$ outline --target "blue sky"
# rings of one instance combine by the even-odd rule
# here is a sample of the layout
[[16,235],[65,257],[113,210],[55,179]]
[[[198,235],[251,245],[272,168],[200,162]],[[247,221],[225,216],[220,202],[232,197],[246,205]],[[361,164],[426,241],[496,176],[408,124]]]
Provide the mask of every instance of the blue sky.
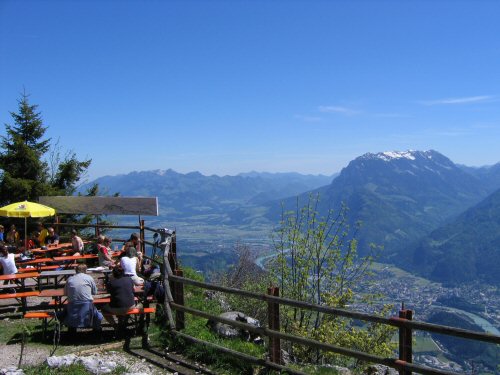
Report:
[[180,172],[199,171],[205,174],[234,174],[251,170],[331,174],[340,170],[352,159],[367,152],[414,149],[419,150],[435,149],[458,163],[477,166],[500,162],[500,2],[496,1],[152,1],[0,1],[0,123],[12,123],[9,112],[17,110],[17,100],[24,86],[42,113],[49,135],[81,157],[93,158],[88,178],[145,170],[171,168]]

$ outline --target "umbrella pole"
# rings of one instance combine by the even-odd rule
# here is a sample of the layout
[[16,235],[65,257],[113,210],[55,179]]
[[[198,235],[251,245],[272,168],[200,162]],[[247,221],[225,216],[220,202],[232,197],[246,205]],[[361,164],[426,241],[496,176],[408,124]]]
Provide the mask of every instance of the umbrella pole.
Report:
[[27,241],[27,219],[25,216],[25,227],[24,238],[25,236],[24,243],[24,248],[25,250],[23,251],[26,251],[28,246]]

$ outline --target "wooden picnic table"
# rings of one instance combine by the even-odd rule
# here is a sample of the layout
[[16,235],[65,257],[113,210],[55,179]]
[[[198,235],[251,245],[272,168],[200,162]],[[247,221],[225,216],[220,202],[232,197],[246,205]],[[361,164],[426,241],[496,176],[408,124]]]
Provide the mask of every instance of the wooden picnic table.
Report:
[[51,258],[54,259],[52,260],[57,262],[62,261],[76,260],[91,259],[97,259],[98,257],[97,255],[93,254],[87,254],[89,255],[70,256],[63,256]]
[[43,271],[41,272],[38,278],[38,289],[41,290],[41,280],[42,278],[46,278],[48,279],[53,278],[54,280],[54,285],[56,288],[60,286],[60,283],[76,273],[77,272],[73,269],[68,269],[70,270],[63,270]]
[[25,313],[27,308],[27,297],[32,297],[39,296],[39,292],[37,291],[29,291],[17,292],[5,294],[0,294],[0,299],[16,299],[19,303],[20,301],[23,313]]
[[18,267],[21,267],[27,265],[31,265],[35,266],[35,271],[39,272],[41,268],[45,263],[49,262],[53,262],[53,258],[38,258],[36,259],[29,260],[23,261],[17,261],[16,263]]
[[44,254],[48,253],[57,252],[70,248],[72,248],[72,243],[70,242],[68,243],[61,243],[54,245],[52,244],[42,247],[29,250],[34,253]]
[[44,258],[40,258],[22,261],[16,259],[16,264],[21,266],[22,265],[37,265],[42,263],[51,262],[53,261],[53,258],[50,258],[46,257]]
[[31,278],[36,279],[37,283],[39,274],[38,272],[33,272],[31,273],[21,273],[4,275],[0,275],[0,281],[5,280],[13,281],[15,284],[21,288],[20,292],[6,294],[0,295],[0,299],[6,299],[10,298],[21,299],[21,304],[24,313],[27,307],[26,298],[27,297],[35,295],[34,293],[38,294],[38,292],[27,292],[25,287],[25,283],[26,279]]
[[3,280],[12,280],[16,282],[21,280],[24,284],[25,279],[30,278],[37,278],[40,274],[37,272],[32,272],[30,273],[20,273],[4,275],[0,275],[0,281]]
[[[54,302],[53,303],[56,307],[56,309],[60,309],[63,305],[67,303],[65,298],[66,296],[65,292],[65,288],[59,288],[57,289],[47,289],[40,291],[39,297],[43,297],[52,298]],[[97,293],[94,297],[94,303],[103,303],[103,301],[107,303],[109,302],[109,293],[105,290],[99,290],[99,288]],[[139,294],[144,292],[143,286],[134,286],[134,294]]]

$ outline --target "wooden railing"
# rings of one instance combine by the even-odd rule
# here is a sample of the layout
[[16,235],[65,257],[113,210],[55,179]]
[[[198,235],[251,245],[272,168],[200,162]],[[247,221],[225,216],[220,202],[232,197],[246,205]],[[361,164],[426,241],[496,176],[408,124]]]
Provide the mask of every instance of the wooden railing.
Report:
[[[120,225],[108,224],[90,223],[86,224],[78,223],[61,223],[56,216],[56,221],[53,223],[46,224],[54,227],[59,234],[61,228],[94,228],[95,236],[97,237],[103,229],[127,229],[138,232],[141,242],[141,250],[143,254],[146,254],[146,245],[150,245],[154,248],[159,248],[161,244],[157,241],[150,241],[146,240],[146,234],[148,233],[153,235],[157,234],[161,240],[162,229],[157,229],[145,226],[145,221],[140,219],[138,225]],[[169,261],[173,270],[177,268],[176,243],[176,234],[174,230],[170,235],[170,241],[168,245],[169,248],[167,252]],[[126,242],[128,239],[112,239],[116,242]],[[157,258],[151,257],[152,261],[157,262]],[[147,255],[146,258],[150,258]]]
[[[414,372],[424,374],[456,374],[456,373],[432,368],[418,364],[412,363],[412,338],[414,330],[436,333],[496,344],[500,344],[500,336],[451,327],[415,321],[412,320],[412,310],[401,309],[397,317],[386,318],[370,314],[351,311],[308,303],[279,297],[279,289],[275,287],[268,289],[267,294],[261,294],[198,281],[182,277],[182,271],[178,270],[168,270],[165,279],[165,286],[170,284],[174,292],[170,292],[167,309],[175,309],[177,319],[170,321],[170,329],[171,333],[196,343],[202,343],[256,364],[292,374],[302,374],[304,373],[282,365],[280,341],[283,340],[351,357],[363,361],[384,365],[398,370],[400,374],[408,375]],[[304,309],[331,315],[349,318],[397,327],[399,331],[399,358],[385,358],[367,353],[341,347],[302,337],[295,336],[280,331],[279,322],[279,308],[283,305]],[[183,300],[183,285],[189,285],[208,290],[223,292],[267,302],[268,306],[268,328],[256,327],[252,325],[222,318],[212,314],[185,306]],[[210,343],[185,334],[181,332],[185,324],[184,313],[188,313],[193,315],[247,330],[269,338],[269,360],[264,360]],[[170,313],[170,320],[174,315]]]

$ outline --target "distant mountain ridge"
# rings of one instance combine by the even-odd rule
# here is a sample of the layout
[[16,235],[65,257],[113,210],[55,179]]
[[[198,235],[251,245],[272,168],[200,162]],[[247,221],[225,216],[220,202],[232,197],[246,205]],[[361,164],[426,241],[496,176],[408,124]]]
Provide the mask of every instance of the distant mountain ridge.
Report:
[[205,176],[199,172],[179,173],[171,169],[165,170],[137,171],[115,176],[106,176],[99,178],[88,184],[81,187],[80,191],[84,191],[91,184],[98,183],[102,189],[111,193],[118,192],[123,196],[156,196],[160,199],[160,215],[167,215],[171,218],[183,218],[195,215],[220,215],[242,206],[251,205],[271,199],[282,198],[322,186],[331,182],[333,176],[317,175],[303,175],[296,173],[262,173],[254,172],[233,176]]

